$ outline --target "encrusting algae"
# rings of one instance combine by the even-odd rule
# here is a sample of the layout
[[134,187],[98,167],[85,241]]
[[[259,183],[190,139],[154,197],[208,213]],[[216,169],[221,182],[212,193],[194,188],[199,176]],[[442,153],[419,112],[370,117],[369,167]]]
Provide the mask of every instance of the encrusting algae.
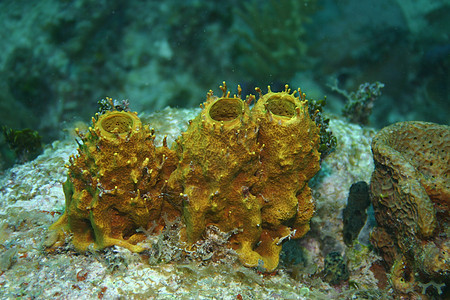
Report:
[[242,263],[249,267],[261,266],[269,272],[277,267],[282,241],[287,238],[301,238],[309,229],[309,221],[313,214],[314,206],[308,181],[320,169],[318,148],[319,140],[319,129],[308,113],[308,103],[299,89],[299,97],[286,86],[285,91],[277,93],[270,91],[264,96],[259,88],[260,98],[251,110],[249,105],[256,99],[252,94],[241,100],[241,90],[238,86],[238,95],[231,97],[225,85],[221,86],[223,96],[217,97],[210,91],[199,115],[189,122],[188,128],[176,141],[170,150],[166,144],[158,148],[153,145],[154,134],[147,126],[143,126],[135,113],[111,110],[93,120],[93,126],[86,135],[80,133],[79,156],[70,159],[68,180],[64,185],[66,200],[66,212],[49,230],[55,237],[46,244],[56,246],[63,242],[64,232],[73,232],[73,246],[84,252],[91,243],[99,249],[114,245],[122,246],[138,253],[145,249],[137,244],[146,237],[136,229],[142,228],[146,230],[155,224],[164,225],[163,214],[172,218],[181,215],[185,224],[181,237],[190,245],[200,240],[208,226],[215,226],[224,232],[232,232],[228,245],[236,250]]

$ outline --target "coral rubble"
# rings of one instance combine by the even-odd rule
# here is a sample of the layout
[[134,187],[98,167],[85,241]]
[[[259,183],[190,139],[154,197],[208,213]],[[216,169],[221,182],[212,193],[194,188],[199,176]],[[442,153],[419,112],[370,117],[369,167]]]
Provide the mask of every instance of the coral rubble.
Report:
[[372,235],[371,240],[374,246],[379,250],[391,272],[391,280],[394,287],[399,293],[407,293],[420,290],[418,283],[433,280],[439,282],[450,274],[450,234],[449,230],[450,210],[450,126],[415,121],[397,123],[384,128],[373,138],[372,147],[375,163],[375,169],[372,175],[370,188],[372,201],[378,226]]
[[91,244],[100,249],[114,245],[118,245],[134,251],[140,251],[144,249],[136,244],[145,238],[144,234],[135,231],[141,227],[147,229],[152,222],[161,220],[161,211],[164,206],[162,193],[168,175],[172,170],[172,166],[176,160],[173,152],[168,149],[166,145],[157,149],[153,144],[154,136],[152,130],[142,124],[136,113],[121,111],[109,111],[93,119],[93,127],[85,134],[77,132],[82,141],[79,145],[77,157],[70,157],[68,179],[64,185],[64,190],[66,198],[66,207],[65,212],[57,222],[50,227],[50,234],[49,245],[62,238],[65,231],[73,233],[73,244],[79,251],[85,251]]

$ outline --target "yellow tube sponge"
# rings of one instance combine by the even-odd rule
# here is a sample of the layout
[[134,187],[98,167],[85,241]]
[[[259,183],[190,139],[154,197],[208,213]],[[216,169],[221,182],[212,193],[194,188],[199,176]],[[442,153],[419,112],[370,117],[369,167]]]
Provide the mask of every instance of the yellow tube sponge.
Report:
[[127,248],[132,251],[138,252],[145,249],[136,244],[146,238],[142,232],[136,232],[140,228],[147,229],[151,223],[160,221],[163,204],[161,193],[176,160],[174,153],[165,146],[155,149],[153,131],[142,124],[136,113],[121,111],[109,111],[93,119],[93,127],[85,134],[77,132],[82,141],[79,145],[77,157],[70,157],[68,179],[64,185],[66,204],[65,212],[58,221],[49,228],[50,232],[56,233],[61,242],[64,231],[73,233],[72,242],[77,250],[84,251],[92,244],[94,248],[99,249],[114,245],[118,245]]
[[257,140],[257,127],[250,115],[249,104],[238,96],[230,97],[223,85],[223,96],[219,98],[214,96],[211,90],[208,94],[207,99],[200,114],[191,122],[188,128],[177,141],[175,146],[179,159],[179,164],[169,180],[170,186],[174,191],[181,188],[183,201],[183,214],[186,225],[186,237],[189,243],[194,243],[201,238],[208,225],[215,225],[225,232],[236,231],[230,239],[230,244],[239,254],[245,265],[256,265],[261,257],[252,250],[259,239],[261,232],[261,204],[254,195],[250,194],[250,189],[255,183],[257,179],[255,175],[259,167],[259,146]]
[[309,223],[314,211],[314,205],[308,182],[320,169],[318,148],[319,138],[319,129],[309,116],[307,102],[304,95],[299,91],[300,96],[295,96],[296,90],[292,94],[287,84],[283,92],[272,92],[269,87],[267,94],[263,95],[260,89],[256,89],[260,94],[260,98],[252,109],[252,115],[259,126],[258,141],[262,146],[260,156],[261,166],[259,170],[259,180],[251,191],[263,204],[262,212],[263,228],[263,234],[270,236],[257,247],[275,253],[277,258],[281,248],[281,241],[285,238],[301,238],[309,229]]

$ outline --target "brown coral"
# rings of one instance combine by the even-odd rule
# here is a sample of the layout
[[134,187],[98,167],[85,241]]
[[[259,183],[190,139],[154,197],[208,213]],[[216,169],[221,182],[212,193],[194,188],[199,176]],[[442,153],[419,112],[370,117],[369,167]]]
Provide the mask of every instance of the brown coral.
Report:
[[[450,127],[426,122],[400,122],[384,128],[374,137],[372,144],[375,166],[371,181],[371,197],[378,226],[372,236],[372,242],[385,258],[388,266],[392,268],[392,282],[408,282],[412,284],[409,277],[415,274],[426,279],[435,278],[441,278],[450,272],[450,256],[449,252],[450,236],[448,225],[450,218],[450,169],[449,165],[450,157]],[[398,271],[401,270],[412,270],[409,275]],[[406,268],[398,268],[404,264]],[[397,278],[402,275],[406,278]]]
[[[66,198],[66,207],[65,212],[58,221],[49,228],[51,234],[56,235],[61,241],[64,231],[73,233],[73,244],[79,251],[84,251],[92,244],[95,248],[100,249],[114,245],[125,247],[133,251],[140,251],[144,249],[136,244],[144,239],[143,233],[138,233],[137,229],[142,228],[147,229],[152,222],[160,220],[163,206],[167,206],[163,201],[161,193],[176,160],[173,152],[165,146],[156,149],[153,143],[154,137],[153,133],[147,126],[143,126],[136,113],[121,111],[109,111],[104,114],[93,119],[93,126],[85,135],[77,132],[82,141],[79,145],[77,157],[70,157],[68,179],[64,185],[64,190]],[[167,210],[171,214],[176,214],[176,210]]]

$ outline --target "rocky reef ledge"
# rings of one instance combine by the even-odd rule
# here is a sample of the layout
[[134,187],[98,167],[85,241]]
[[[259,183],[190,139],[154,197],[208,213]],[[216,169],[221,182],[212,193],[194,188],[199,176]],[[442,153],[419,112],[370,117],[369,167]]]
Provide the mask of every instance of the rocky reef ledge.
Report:
[[[77,149],[73,134],[48,146],[43,154],[32,161],[9,169],[0,176],[0,293],[2,298],[91,298],[119,299],[123,298],[170,299],[303,299],[349,297],[361,295],[378,297],[382,295],[378,288],[373,266],[380,258],[364,246],[362,233],[360,247],[346,248],[342,236],[343,221],[341,212],[345,205],[351,184],[358,181],[369,181],[374,167],[369,143],[375,131],[348,123],[330,115],[330,128],[338,141],[337,149],[322,162],[322,169],[313,179],[310,184],[316,204],[315,213],[311,221],[311,231],[295,243],[302,253],[302,262],[297,264],[282,263],[273,273],[264,273],[256,268],[247,268],[239,264],[234,253],[222,252],[222,256],[208,256],[208,247],[219,247],[221,240],[228,238],[217,232],[209,232],[211,244],[197,246],[205,250],[202,256],[180,259],[174,249],[176,234],[164,229],[159,237],[149,237],[146,241],[152,250],[142,254],[133,253],[126,249],[116,246],[100,251],[93,250],[79,255],[69,241],[66,247],[52,252],[44,251],[44,244],[48,228],[64,211],[64,196],[62,185],[67,175],[67,170],[64,166]],[[155,145],[161,145],[166,134],[169,146],[187,127],[188,121],[198,115],[199,109],[166,109],[149,115],[141,114],[140,119],[155,129],[156,136]],[[331,252],[345,253],[349,274],[348,282],[337,285],[328,284],[323,275],[325,256]],[[176,232],[178,224],[172,224],[172,230]]]

